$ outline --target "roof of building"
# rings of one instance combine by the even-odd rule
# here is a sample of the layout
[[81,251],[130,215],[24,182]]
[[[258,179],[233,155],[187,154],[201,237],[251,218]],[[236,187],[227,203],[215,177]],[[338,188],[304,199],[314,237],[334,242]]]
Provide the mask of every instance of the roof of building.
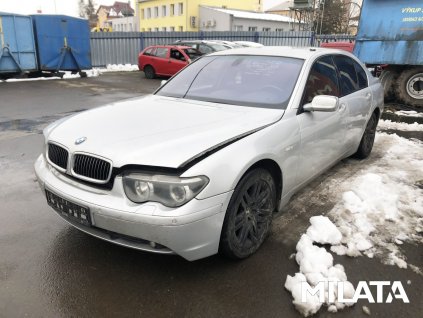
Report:
[[224,13],[229,14],[237,18],[247,19],[258,20],[274,21],[283,22],[295,22],[294,20],[289,17],[283,16],[277,14],[273,14],[258,12],[250,11],[238,10],[219,8],[220,7],[201,6],[203,7]]
[[266,10],[265,12],[271,12],[286,11],[291,9],[289,8],[293,6],[293,1],[291,0],[287,0],[289,1],[284,1],[275,6],[272,7]]
[[134,15],[135,11],[134,10],[128,2],[123,2],[115,1],[113,5],[109,6],[104,5],[100,5],[97,11],[97,13],[102,8],[104,8],[107,12],[108,13],[113,9],[116,13],[117,14],[121,13],[124,16],[130,16]]

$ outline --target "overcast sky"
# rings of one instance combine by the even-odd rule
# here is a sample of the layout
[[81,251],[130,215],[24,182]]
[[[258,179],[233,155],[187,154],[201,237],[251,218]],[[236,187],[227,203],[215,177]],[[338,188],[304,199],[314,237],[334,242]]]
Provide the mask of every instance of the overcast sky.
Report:
[[[37,10],[41,10],[43,14],[62,14],[74,16],[78,16],[78,0],[0,0],[0,11],[7,12],[23,14],[33,14],[37,13]],[[265,10],[266,9],[284,1],[282,0],[264,0],[263,5]],[[96,8],[98,4],[109,5],[113,4],[115,0],[95,0]]]
[[[78,0],[0,0],[0,11],[24,14],[33,14],[37,13],[37,10],[41,10],[43,14],[62,14],[74,16],[78,16]],[[114,0],[94,0],[95,4],[100,4],[109,5],[114,3]]]

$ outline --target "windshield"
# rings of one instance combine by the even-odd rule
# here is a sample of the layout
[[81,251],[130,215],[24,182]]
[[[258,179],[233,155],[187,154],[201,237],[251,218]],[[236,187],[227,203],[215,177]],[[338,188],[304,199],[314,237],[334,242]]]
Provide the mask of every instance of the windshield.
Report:
[[208,56],[201,58],[184,69],[157,92],[157,95],[190,99],[236,105],[268,108],[285,109],[288,103],[303,63],[301,59],[271,56],[248,56],[230,55],[228,56]]
[[211,47],[216,51],[221,51],[226,50],[229,48],[223,45],[217,44],[212,43],[214,44],[207,44]]

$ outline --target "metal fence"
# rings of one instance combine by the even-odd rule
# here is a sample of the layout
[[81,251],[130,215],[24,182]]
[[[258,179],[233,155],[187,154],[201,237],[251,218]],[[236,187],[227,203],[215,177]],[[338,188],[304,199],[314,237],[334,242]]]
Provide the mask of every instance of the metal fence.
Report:
[[204,40],[250,41],[260,43],[267,46],[318,46],[322,42],[327,42],[353,40],[354,37],[347,35],[315,35],[314,33],[305,31],[299,32],[233,32],[226,31],[222,32],[123,32],[101,33],[91,33],[91,47],[92,63],[94,67],[103,67],[109,64],[137,64],[138,53],[146,47],[157,44],[170,44],[178,40],[185,40],[189,39]]

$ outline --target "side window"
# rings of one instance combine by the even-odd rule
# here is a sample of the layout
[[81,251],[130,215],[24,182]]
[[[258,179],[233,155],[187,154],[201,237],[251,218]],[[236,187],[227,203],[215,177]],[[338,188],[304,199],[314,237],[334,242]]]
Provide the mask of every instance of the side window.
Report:
[[339,97],[339,89],[337,72],[332,59],[330,56],[324,56],[316,61],[312,67],[306,85],[303,97],[302,104],[303,105],[311,102],[314,97],[320,95],[329,95]]
[[213,52],[212,48],[209,47],[209,46],[202,44],[199,47],[199,51],[204,54],[207,54]]
[[356,71],[358,79],[359,90],[360,89],[362,89],[368,87],[368,82],[367,75],[365,71],[362,67],[362,66],[357,63],[358,62],[353,61]]
[[162,58],[167,58],[168,52],[168,48],[166,48],[158,47],[158,49],[157,47],[154,55],[157,57]]
[[340,76],[340,80],[341,96],[345,96],[355,92],[355,91],[359,90],[359,87],[357,75],[353,60],[345,56],[338,55],[334,56],[334,60],[339,72]]
[[186,61],[185,57],[184,56],[179,50],[175,49],[171,49],[170,54],[170,58],[182,61]]
[[150,48],[146,50],[143,55],[147,56],[151,56],[154,55],[154,50],[156,49],[152,48]]

